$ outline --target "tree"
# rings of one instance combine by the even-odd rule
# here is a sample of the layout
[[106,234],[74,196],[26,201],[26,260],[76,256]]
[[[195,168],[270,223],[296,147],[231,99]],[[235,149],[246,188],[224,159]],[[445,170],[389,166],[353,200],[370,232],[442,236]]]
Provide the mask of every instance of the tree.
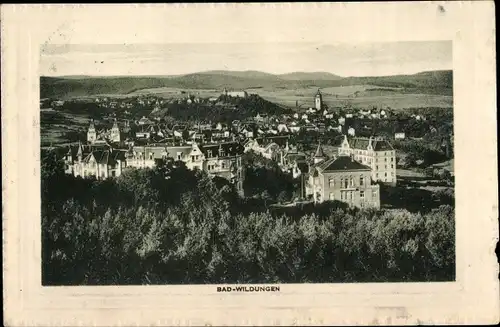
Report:
[[267,202],[271,199],[271,197],[268,191],[266,190],[264,190],[261,194],[260,196],[263,201],[264,199],[265,206],[267,206]]
[[182,136],[183,140],[189,140],[189,131],[186,129],[185,128],[182,132]]
[[281,191],[278,196],[277,199],[278,202],[280,203],[284,203],[289,200],[289,196],[287,192],[285,191]]

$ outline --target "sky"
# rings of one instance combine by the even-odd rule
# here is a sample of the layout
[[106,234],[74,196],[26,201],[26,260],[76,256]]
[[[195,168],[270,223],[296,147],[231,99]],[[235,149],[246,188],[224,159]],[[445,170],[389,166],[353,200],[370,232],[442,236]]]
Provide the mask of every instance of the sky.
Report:
[[431,41],[421,42],[366,43],[360,44],[274,43],[173,44],[99,45],[64,45],[46,44],[41,47],[40,66],[40,75],[45,76],[87,75],[94,76],[179,75],[212,70],[228,70],[235,71],[256,70],[276,74],[295,72],[328,72],[345,77],[352,76],[378,76],[404,74],[412,74],[424,71],[452,69],[452,41]]

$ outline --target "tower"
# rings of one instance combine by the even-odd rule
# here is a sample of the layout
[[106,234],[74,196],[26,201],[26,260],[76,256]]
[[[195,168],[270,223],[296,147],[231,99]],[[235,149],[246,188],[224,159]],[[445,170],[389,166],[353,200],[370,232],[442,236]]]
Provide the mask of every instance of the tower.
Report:
[[97,138],[97,134],[93,120],[93,118],[90,122],[89,128],[87,134],[87,140],[89,143],[93,143],[95,142]]
[[317,149],[314,156],[314,164],[316,164],[325,160],[326,158],[326,156],[321,146],[321,144],[319,141]]
[[315,96],[315,106],[316,110],[321,110],[323,105],[322,102],[322,93],[321,95],[319,88],[318,91]]
[[117,122],[116,117],[115,120],[110,132],[110,140],[113,142],[120,142],[120,131]]

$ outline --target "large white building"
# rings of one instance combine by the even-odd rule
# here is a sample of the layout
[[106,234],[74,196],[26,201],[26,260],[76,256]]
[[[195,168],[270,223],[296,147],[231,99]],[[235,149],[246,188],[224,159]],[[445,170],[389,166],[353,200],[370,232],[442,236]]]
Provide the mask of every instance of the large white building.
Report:
[[386,139],[378,137],[363,138],[359,137],[348,140],[347,136],[345,136],[338,150],[338,155],[351,156],[355,160],[362,164],[371,167],[372,181],[378,181],[390,184],[395,185],[397,181],[396,172],[396,156],[394,148]]

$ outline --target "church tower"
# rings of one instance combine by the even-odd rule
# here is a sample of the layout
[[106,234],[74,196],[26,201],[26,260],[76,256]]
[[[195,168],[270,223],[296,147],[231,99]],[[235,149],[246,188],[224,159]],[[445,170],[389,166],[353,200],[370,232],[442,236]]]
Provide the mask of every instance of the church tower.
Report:
[[110,136],[110,140],[113,142],[120,142],[120,130],[118,126],[116,118],[115,119],[112,129],[111,127]]
[[94,143],[97,139],[97,134],[93,120],[91,120],[87,134],[87,141],[90,143]]
[[323,106],[322,99],[322,93],[321,95],[319,88],[318,91],[315,96],[315,106],[316,110],[321,110]]

